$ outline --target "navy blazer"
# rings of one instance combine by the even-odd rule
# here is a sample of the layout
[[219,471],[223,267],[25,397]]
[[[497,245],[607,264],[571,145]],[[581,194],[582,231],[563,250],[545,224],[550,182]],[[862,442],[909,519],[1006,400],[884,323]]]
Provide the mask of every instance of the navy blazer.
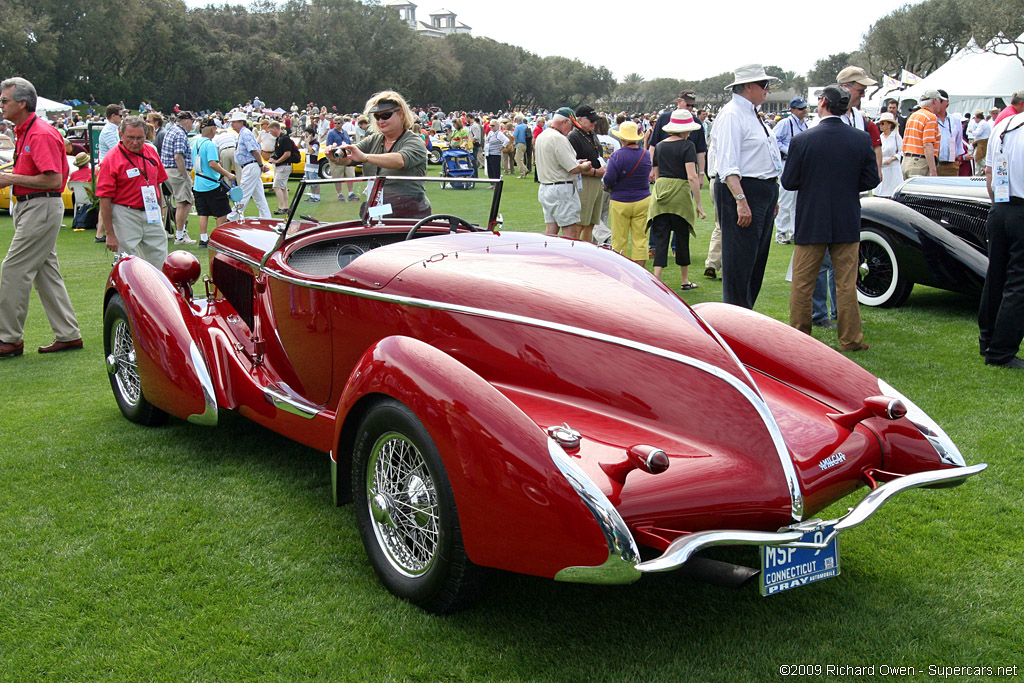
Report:
[[781,179],[782,186],[788,190],[798,191],[794,239],[795,244],[819,244],[856,242],[860,241],[860,192],[875,188],[880,182],[876,159],[868,133],[848,125],[837,117],[830,117],[823,120],[816,126],[793,137]]

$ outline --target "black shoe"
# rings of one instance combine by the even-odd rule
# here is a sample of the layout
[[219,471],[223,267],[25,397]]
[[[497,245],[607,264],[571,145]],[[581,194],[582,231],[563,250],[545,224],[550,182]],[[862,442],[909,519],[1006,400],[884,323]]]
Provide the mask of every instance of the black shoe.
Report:
[[710,267],[705,269],[704,276],[711,279],[716,279],[716,272],[715,268]]
[[288,211],[287,209],[278,209],[273,212],[274,215],[287,215]]
[[985,363],[992,366],[1011,369],[1024,369],[1024,359],[1019,357],[1015,357],[1004,363],[993,363],[987,360]]
[[106,241],[106,236],[99,236],[94,238],[94,242],[97,243],[105,243]]
[[834,329],[838,327],[836,322],[834,322],[831,320],[827,320],[820,322],[814,322],[811,324],[815,327],[829,329]]

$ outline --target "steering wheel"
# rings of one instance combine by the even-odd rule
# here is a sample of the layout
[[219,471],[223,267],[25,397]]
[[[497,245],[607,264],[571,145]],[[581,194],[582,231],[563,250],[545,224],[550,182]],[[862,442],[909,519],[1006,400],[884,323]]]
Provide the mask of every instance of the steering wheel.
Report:
[[450,233],[455,234],[459,226],[464,227],[470,231],[484,231],[484,229],[472,224],[460,217],[450,214],[439,214],[430,215],[418,221],[409,231],[405,239],[409,240],[413,239],[422,226],[433,221],[444,219],[449,220]]

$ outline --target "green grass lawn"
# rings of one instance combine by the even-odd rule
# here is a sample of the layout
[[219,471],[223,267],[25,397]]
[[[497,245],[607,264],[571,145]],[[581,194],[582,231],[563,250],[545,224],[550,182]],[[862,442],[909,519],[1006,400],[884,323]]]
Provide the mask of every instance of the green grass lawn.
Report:
[[[112,257],[88,232],[72,233],[68,214],[57,245],[63,271],[83,332],[85,351],[44,356],[34,350],[53,338],[35,294],[29,311],[24,357],[0,361],[0,681],[474,680],[755,681],[778,679],[780,665],[821,665],[821,680],[863,680],[864,675],[826,676],[828,666],[916,667],[915,680],[932,680],[928,666],[1016,666],[1024,675],[1024,540],[1024,468],[1021,458],[1024,374],[984,366],[977,352],[976,301],[959,295],[919,287],[900,310],[862,309],[868,351],[850,356],[917,402],[943,426],[970,462],[989,462],[989,470],[953,490],[909,492],[886,505],[871,521],[841,537],[842,576],[764,599],[753,586],[739,591],[694,582],[678,573],[651,575],[627,587],[584,586],[498,573],[476,609],[446,617],[431,616],[385,592],[364,557],[351,508],[332,506],[328,458],[225,412],[213,430],[172,419],[167,427],[148,429],[124,421],[113,400],[102,360],[101,300]],[[502,204],[506,230],[542,230],[542,218],[533,181],[509,179]],[[788,285],[783,278],[792,248],[774,244],[757,310],[780,320],[788,319]],[[692,243],[693,278],[701,287],[684,295],[688,303],[721,300],[721,283],[701,277],[711,221],[705,220]],[[12,233],[11,219],[1,214],[0,251],[6,252]],[[756,563],[755,550],[735,549],[729,559]],[[815,330],[815,335],[835,348],[835,332]],[[672,265],[665,280],[678,291],[679,271]]]

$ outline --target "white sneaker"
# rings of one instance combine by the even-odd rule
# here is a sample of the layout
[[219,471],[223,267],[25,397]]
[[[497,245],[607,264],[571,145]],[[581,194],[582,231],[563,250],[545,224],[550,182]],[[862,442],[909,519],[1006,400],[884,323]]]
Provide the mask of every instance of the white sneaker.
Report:
[[186,231],[181,237],[176,237],[174,243],[176,245],[187,245],[196,244],[195,240],[190,238]]

